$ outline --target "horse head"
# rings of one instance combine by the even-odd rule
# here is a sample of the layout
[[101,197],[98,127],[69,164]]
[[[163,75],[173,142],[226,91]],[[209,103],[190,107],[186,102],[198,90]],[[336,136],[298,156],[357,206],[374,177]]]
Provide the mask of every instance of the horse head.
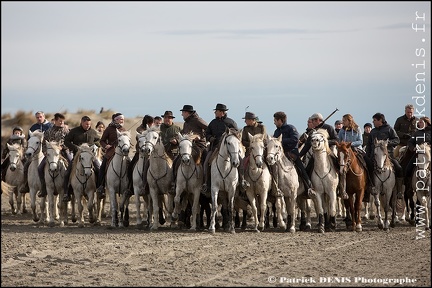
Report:
[[9,168],[11,171],[15,171],[17,168],[19,161],[21,161],[21,160],[23,156],[23,149],[21,145],[19,144],[15,144],[11,145],[7,143],[7,147],[9,151],[9,159],[10,161]]
[[192,142],[193,140],[192,135],[191,133],[183,135],[182,134],[178,132],[179,148],[179,154],[181,158],[182,163],[186,165],[190,165],[192,157],[192,152],[193,152],[192,148],[193,144]]
[[49,141],[45,140],[46,145],[47,149],[46,160],[49,164],[49,167],[50,171],[57,171],[58,167],[58,163],[60,159],[60,153],[62,148],[58,142],[56,141]]
[[43,132],[37,130],[33,132],[30,131],[29,134],[30,137],[27,144],[27,149],[25,153],[25,156],[28,158],[32,157],[33,155],[40,152],[41,146],[44,136]]
[[146,141],[145,133],[144,132],[146,131],[141,132],[143,133],[137,132],[136,136],[137,142],[138,150],[140,154],[144,154],[144,149]]
[[121,132],[117,130],[118,144],[117,146],[120,150],[123,155],[124,156],[128,156],[131,145],[131,140],[130,133],[129,131],[125,131]]
[[80,164],[84,175],[88,177],[93,173],[93,161],[96,157],[93,151],[93,148],[86,143],[82,143],[78,148],[78,151],[76,157],[75,155],[75,160],[79,162],[74,164],[76,165],[80,162]]
[[340,171],[341,174],[346,174],[348,170],[352,160],[350,151],[351,149],[351,142],[347,142],[341,141],[343,142],[336,142],[337,152],[338,157],[339,161]]
[[153,152],[158,141],[160,136],[160,130],[156,128],[152,127],[151,128],[144,131],[143,134],[144,136],[145,134],[145,144],[143,148],[143,152],[148,156]]
[[282,160],[281,154],[283,153],[282,140],[282,136],[281,134],[278,138],[272,137],[267,135],[267,155],[266,160],[267,158],[267,163],[271,166],[278,162],[281,158]]
[[317,129],[319,130],[313,132],[311,136],[311,144],[313,151],[325,151],[330,152],[330,149],[328,143],[329,134],[328,134],[327,130],[323,129]]
[[222,142],[220,148],[220,152],[224,147],[225,151],[223,152],[222,150],[222,153],[226,153],[228,155],[226,155],[230,160],[232,166],[236,168],[240,165],[240,157],[244,157],[244,150],[241,144],[241,130],[240,133],[237,129],[231,128],[228,129],[222,136]]
[[374,141],[374,161],[378,171],[383,171],[392,166],[389,158],[387,146],[389,141],[387,140],[379,140],[375,138]]
[[264,151],[265,147],[264,142],[264,136],[261,134],[257,134],[253,136],[248,132],[248,136],[250,144],[249,148],[250,148],[251,152],[250,154],[254,160],[258,168],[262,168],[264,161]]

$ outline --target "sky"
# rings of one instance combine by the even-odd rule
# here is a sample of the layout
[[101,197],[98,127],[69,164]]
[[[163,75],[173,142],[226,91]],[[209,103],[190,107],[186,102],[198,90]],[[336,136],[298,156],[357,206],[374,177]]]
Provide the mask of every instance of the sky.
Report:
[[430,63],[431,1],[381,2],[242,2],[229,1],[217,2],[126,2],[29,2],[1,1],[1,114],[19,111],[43,111],[51,113],[69,111],[110,109],[130,117],[163,115],[166,110],[174,111],[175,121],[183,122],[180,110],[186,104],[192,105],[199,115],[208,123],[215,117],[214,112],[217,102],[228,106],[228,116],[237,122],[239,128],[243,127],[245,111],[255,112],[272,136],[274,130],[273,113],[280,111],[287,113],[287,122],[302,132],[307,128],[307,118],[317,111],[326,117],[337,108],[339,109],[327,122],[332,125],[345,114],[351,114],[362,129],[365,122],[372,122],[372,115],[379,111],[385,115],[388,123],[393,126],[396,118],[404,114],[404,105],[412,103],[419,115],[430,116]]

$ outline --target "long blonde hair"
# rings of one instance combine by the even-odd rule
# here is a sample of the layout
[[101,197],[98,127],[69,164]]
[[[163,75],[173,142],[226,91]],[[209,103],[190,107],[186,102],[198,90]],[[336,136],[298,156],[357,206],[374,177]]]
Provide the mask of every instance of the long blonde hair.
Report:
[[343,115],[342,119],[346,119],[348,122],[349,123],[347,127],[343,126],[345,127],[345,130],[349,130],[358,131],[359,126],[358,125],[354,120],[352,115],[350,114],[346,114],[344,115]]

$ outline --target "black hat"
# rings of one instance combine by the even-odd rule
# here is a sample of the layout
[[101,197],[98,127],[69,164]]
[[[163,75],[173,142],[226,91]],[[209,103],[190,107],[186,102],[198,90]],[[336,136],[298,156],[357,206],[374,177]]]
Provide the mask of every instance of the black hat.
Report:
[[336,120],[334,124],[335,125],[343,124],[341,120]]
[[372,124],[370,123],[365,123],[364,126],[364,128],[368,127],[372,128]]
[[165,111],[164,115],[161,115],[161,117],[166,117],[175,118],[173,115],[172,111]]
[[215,110],[226,111],[230,109],[227,109],[226,105],[219,103],[217,104],[215,109],[212,110]]
[[181,111],[194,112],[195,112],[195,111],[192,105],[185,105],[184,104],[183,109],[179,110]]
[[246,112],[245,115],[246,116],[241,119],[251,119],[256,120],[257,118],[255,114],[251,112]]

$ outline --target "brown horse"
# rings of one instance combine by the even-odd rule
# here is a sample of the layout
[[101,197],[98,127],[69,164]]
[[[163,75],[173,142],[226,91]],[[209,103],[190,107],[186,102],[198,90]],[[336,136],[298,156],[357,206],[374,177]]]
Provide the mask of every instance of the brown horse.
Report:
[[[362,231],[361,220],[361,207],[366,187],[367,180],[367,176],[365,168],[360,163],[355,153],[351,148],[351,142],[341,142],[336,144],[338,152],[338,156],[340,167],[340,188],[342,192],[346,192],[348,194],[349,198],[344,201],[347,213],[346,221],[347,229],[351,229],[358,232]],[[354,193],[355,195],[355,203],[354,200]]]

